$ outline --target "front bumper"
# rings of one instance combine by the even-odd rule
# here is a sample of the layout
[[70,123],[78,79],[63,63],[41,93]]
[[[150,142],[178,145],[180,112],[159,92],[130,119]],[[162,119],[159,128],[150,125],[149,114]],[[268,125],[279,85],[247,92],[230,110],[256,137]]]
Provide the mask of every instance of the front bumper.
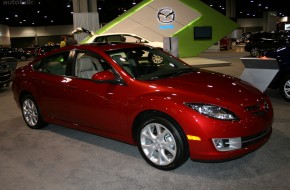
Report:
[[215,144],[213,139],[218,139],[214,138],[198,141],[189,141],[190,153],[190,157],[192,160],[203,161],[222,161],[231,160],[245,155],[256,150],[265,144],[269,139],[272,133],[272,128],[270,125],[268,128],[261,132],[249,136],[235,137],[233,139],[240,139],[240,144],[235,141],[226,141],[232,138],[218,138],[223,140],[230,143],[224,143],[223,146],[219,144]]

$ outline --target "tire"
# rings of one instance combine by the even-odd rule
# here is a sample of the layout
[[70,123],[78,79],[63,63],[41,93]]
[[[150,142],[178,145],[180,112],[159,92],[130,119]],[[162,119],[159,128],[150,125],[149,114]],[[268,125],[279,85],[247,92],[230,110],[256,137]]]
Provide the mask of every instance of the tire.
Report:
[[279,89],[280,94],[285,101],[290,102],[290,75],[288,75],[285,77],[284,78],[281,83]]
[[255,47],[250,50],[250,55],[253,57],[257,57],[259,55],[259,51],[258,48]]
[[168,119],[162,116],[155,116],[147,117],[140,126],[137,131],[137,141],[139,151],[147,163],[158,169],[165,170],[172,170],[178,167],[184,163],[189,157],[188,148],[186,141],[182,132],[178,126]]
[[30,95],[26,95],[22,100],[21,106],[22,114],[24,120],[28,127],[32,129],[39,129],[44,127],[48,124],[47,123],[43,121],[41,113],[34,98]]

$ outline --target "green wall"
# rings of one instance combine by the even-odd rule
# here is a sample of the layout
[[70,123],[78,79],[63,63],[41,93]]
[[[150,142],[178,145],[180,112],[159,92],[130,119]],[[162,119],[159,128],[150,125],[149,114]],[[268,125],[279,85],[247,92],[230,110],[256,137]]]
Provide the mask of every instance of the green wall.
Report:
[[[199,0],[179,0],[184,3],[193,9],[199,12],[202,16],[184,28],[173,35],[173,37],[177,37],[179,41],[179,56],[182,57],[196,56],[206,50],[210,47],[215,43],[225,36],[229,34],[238,27],[238,24],[234,22],[217,11],[213,9]],[[193,35],[193,31],[195,26],[212,26],[212,40],[194,40]]]
[[[185,4],[202,15],[199,19],[194,20],[189,24],[177,32],[171,35],[170,37],[177,37],[179,45],[178,47],[179,53],[179,57],[189,57],[196,56],[206,50],[210,47],[215,43],[225,36],[229,34],[238,27],[238,24],[234,22],[217,11],[213,9],[199,0],[178,0]],[[102,34],[104,33],[118,23],[126,19],[136,12],[149,4],[155,0],[144,0],[109,23],[94,33],[97,34]],[[194,40],[194,35],[193,31],[196,26],[212,26],[212,40]],[[84,39],[81,43],[86,43],[89,38]],[[180,17],[183,15],[177,15]],[[166,0],[163,1],[166,2]]]

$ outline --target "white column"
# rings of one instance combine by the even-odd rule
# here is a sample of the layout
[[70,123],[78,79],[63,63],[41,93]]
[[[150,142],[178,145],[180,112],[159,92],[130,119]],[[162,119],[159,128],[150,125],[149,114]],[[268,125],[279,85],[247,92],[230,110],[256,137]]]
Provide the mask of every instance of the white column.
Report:
[[[82,27],[90,31],[95,31],[99,29],[100,28],[99,23],[99,16],[97,10],[97,0],[73,0],[73,11],[74,9],[73,17],[73,21],[74,29],[80,27]],[[76,34],[75,37],[78,41],[82,41],[84,39],[89,35],[86,34]]]

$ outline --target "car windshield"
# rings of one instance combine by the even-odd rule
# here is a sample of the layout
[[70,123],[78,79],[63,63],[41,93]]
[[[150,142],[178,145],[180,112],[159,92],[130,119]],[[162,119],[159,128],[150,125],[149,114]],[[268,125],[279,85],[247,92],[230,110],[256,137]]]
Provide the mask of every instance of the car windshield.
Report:
[[143,47],[145,48],[136,48],[116,50],[107,52],[117,64],[118,64],[130,75],[136,79],[141,80],[153,80],[162,79],[170,77],[174,77],[182,74],[192,72],[197,69],[190,66],[168,54],[158,49]]

